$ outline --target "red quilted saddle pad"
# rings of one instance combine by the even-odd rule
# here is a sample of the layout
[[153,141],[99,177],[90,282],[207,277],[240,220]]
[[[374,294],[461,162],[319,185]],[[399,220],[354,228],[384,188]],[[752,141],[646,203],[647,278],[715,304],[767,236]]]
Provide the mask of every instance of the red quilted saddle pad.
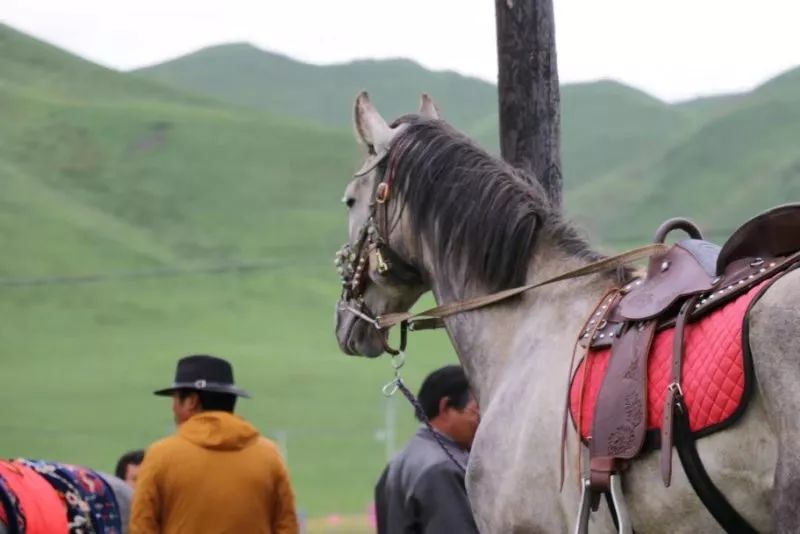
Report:
[[[748,363],[742,345],[742,331],[745,315],[751,302],[761,289],[762,283],[698,321],[687,325],[685,332],[685,350],[682,374],[682,386],[688,408],[691,430],[696,433],[708,433],[723,425],[736,414],[745,397]],[[570,412],[576,427],[580,411],[581,436],[585,439],[590,435],[597,396],[609,362],[611,349],[589,352],[588,372],[585,371],[586,361],[581,362],[573,376],[570,388]],[[648,430],[658,431],[661,427],[666,390],[671,380],[671,363],[674,328],[655,333],[648,364]]]

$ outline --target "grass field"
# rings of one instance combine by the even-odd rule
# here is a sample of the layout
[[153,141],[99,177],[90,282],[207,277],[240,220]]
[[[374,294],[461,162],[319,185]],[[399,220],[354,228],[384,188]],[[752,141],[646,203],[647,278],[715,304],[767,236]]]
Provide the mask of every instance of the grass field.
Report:
[[309,520],[306,524],[307,534],[364,534],[373,533],[375,529],[366,515],[348,515],[346,516],[328,516]]
[[[255,397],[241,402],[241,413],[268,435],[286,439],[289,465],[301,508],[311,515],[365,510],[371,499],[372,487],[383,465],[386,445],[375,437],[383,427],[384,401],[379,389],[392,376],[388,360],[367,361],[340,355],[331,330],[335,287],[334,274],[290,266],[248,274],[194,275],[85,284],[0,288],[0,305],[3,373],[0,378],[0,403],[4,408],[0,431],[0,449],[3,455],[54,458],[110,470],[120,453],[146,444],[172,431],[170,401],[151,395],[152,390],[172,382],[176,358],[190,352],[208,352],[223,355],[234,363],[238,382]],[[406,373],[410,385],[416,389],[424,372],[453,358],[443,335],[421,333],[413,336]],[[397,399],[399,440],[413,432],[412,411]]]

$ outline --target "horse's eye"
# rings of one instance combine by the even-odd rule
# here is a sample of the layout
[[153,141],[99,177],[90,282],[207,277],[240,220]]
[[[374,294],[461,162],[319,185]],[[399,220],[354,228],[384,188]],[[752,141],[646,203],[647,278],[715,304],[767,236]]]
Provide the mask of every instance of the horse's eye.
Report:
[[343,197],[342,201],[348,208],[352,208],[355,203],[355,199],[352,197]]

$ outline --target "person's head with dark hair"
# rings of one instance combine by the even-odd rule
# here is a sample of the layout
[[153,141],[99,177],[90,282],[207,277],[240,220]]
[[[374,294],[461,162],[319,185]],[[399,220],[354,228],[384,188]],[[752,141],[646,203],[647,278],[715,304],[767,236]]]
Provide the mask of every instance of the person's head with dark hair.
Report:
[[219,411],[233,413],[238,396],[249,397],[249,394],[234,384],[232,367],[229,362],[221,358],[207,355],[193,355],[180,359],[177,365],[174,383],[169,387],[156,391],[155,395],[171,396],[173,400],[173,410],[175,422],[180,425],[193,416],[201,412]]
[[195,395],[196,399],[191,402],[196,406],[197,411],[222,411],[232,413],[234,412],[237,397],[232,394],[204,391],[190,389],[178,389],[175,394],[181,402],[191,398]]
[[138,475],[139,467],[143,460],[145,451],[141,449],[138,449],[127,452],[118,460],[115,471],[115,476],[120,479],[126,482],[129,486],[134,487]]
[[470,390],[466,376],[462,368],[457,365],[448,365],[433,372],[427,376],[419,390],[418,397],[424,413],[435,429],[451,438],[466,449],[470,448],[480,419],[478,405]]

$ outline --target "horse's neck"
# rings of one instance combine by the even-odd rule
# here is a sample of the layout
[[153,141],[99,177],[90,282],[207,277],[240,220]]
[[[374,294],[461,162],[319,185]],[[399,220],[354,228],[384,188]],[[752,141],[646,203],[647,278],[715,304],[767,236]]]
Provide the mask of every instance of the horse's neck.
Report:
[[[530,291],[521,297],[493,306],[459,314],[446,319],[448,333],[481,404],[488,404],[509,362],[519,353],[524,357],[568,359],[579,331],[592,309],[614,281],[605,276],[594,275],[560,282]],[[532,259],[526,283],[537,283],[586,264],[587,261],[565,253],[555,247],[542,247]],[[437,281],[435,275],[432,288],[438,303],[452,302],[478,294],[466,283],[450,280]],[[558,346],[558,350],[543,349]]]

